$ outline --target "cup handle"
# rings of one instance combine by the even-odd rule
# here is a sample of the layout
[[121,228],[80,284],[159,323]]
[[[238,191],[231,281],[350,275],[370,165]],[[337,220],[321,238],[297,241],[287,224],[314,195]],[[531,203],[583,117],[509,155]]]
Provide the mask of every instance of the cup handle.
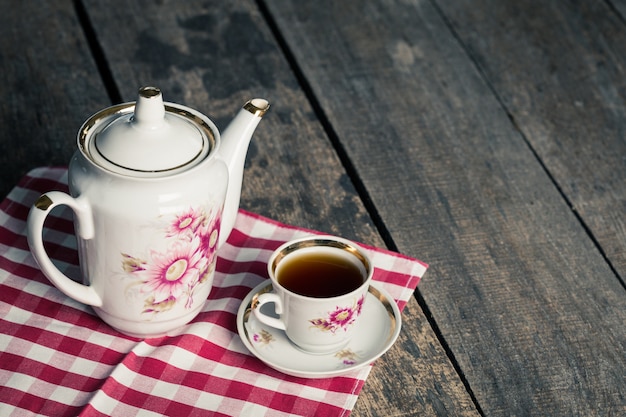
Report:
[[52,191],[41,195],[30,210],[27,220],[27,239],[32,254],[44,275],[61,291],[68,296],[82,303],[98,307],[102,305],[102,299],[93,287],[77,283],[61,272],[52,262],[45,250],[42,235],[45,220],[55,206],[66,205],[72,209],[76,217],[76,233],[84,240],[92,239],[94,235],[94,226],[90,207],[84,199],[74,198],[63,192]]
[[268,316],[261,311],[261,306],[267,303],[274,303],[274,307],[276,314],[281,315],[283,311],[283,306],[282,301],[279,295],[274,293],[265,293],[258,296],[253,304],[253,313],[260,322],[269,326],[282,330],[287,330],[284,321],[278,318]]

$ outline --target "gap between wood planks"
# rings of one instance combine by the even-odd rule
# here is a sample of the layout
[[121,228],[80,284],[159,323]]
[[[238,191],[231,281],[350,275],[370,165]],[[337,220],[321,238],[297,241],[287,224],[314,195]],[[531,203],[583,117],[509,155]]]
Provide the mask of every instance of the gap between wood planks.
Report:
[[[491,82],[477,60],[472,55],[470,50],[455,30],[451,22],[439,7],[436,0],[430,0],[431,3],[441,17],[450,32],[475,68],[485,84],[506,114],[515,130],[517,131],[547,176],[567,205],[608,266],[622,287],[626,290],[626,280],[623,280],[590,228],[576,209],[546,165],[544,163],[528,138],[520,128],[510,110]],[[624,22],[622,15],[608,1],[611,10]]]
[[94,29],[87,12],[81,0],[73,0],[73,4],[80,24],[83,29],[88,45],[105,88],[112,105],[119,104],[123,101],[118,87],[115,81],[103,51],[99,43]]
[[[338,156],[359,196],[379,233],[388,249],[398,253],[398,248],[393,239],[352,162],[333,127],[313,92],[312,88],[308,82],[271,14],[263,0],[255,0],[259,9],[304,93],[307,98]],[[435,320],[418,287],[414,294],[415,298],[444,350],[471,399],[478,413],[484,416],[482,409],[475,396],[467,379]]]

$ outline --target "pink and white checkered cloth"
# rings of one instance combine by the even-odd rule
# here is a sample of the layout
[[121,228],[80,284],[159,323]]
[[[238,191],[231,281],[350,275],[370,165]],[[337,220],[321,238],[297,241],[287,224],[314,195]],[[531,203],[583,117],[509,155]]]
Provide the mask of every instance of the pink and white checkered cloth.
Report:
[[[52,190],[67,191],[67,172],[65,168],[38,168],[26,175],[0,205],[0,415],[94,416],[101,415],[140,416],[253,415],[305,415],[344,416],[349,414],[371,368],[367,366],[344,376],[322,379],[303,379],[285,375],[266,366],[246,349],[237,332],[236,315],[242,299],[257,285],[267,279],[265,263],[273,250],[288,240],[314,232],[287,226],[251,213],[240,211],[234,229],[225,246],[220,249],[213,289],[201,313],[175,336],[137,340],[119,333],[102,322],[90,308],[65,296],[49,283],[39,270],[28,249],[25,233],[25,223],[30,206],[41,193]],[[428,266],[422,262],[380,249],[366,247],[375,267],[374,279],[391,294],[402,310]],[[66,210],[49,216],[44,237],[49,254],[68,274],[77,273],[77,256],[70,211]]]

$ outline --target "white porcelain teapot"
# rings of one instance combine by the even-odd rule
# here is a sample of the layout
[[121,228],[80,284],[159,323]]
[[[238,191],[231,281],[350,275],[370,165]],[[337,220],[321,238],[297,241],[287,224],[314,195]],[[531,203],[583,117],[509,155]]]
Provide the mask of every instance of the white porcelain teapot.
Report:
[[[27,222],[28,241],[32,253],[42,271],[55,286],[69,297],[92,306],[97,314],[111,326],[131,336],[148,337],[163,335],[189,322],[200,312],[211,290],[218,249],[230,234],[238,211],[245,157],[252,134],[270,104],[264,99],[255,99],[246,103],[221,136],[213,122],[203,114],[182,105],[164,102],[159,88],[145,87],[140,89],[137,101],[109,107],[95,114],[84,123],[78,134],[78,149],[70,161],[68,175],[70,195],[56,191],[44,193],[32,207]],[[44,249],[42,234],[45,218],[57,205],[66,205],[73,209],[82,283],[70,279],[55,266]]]

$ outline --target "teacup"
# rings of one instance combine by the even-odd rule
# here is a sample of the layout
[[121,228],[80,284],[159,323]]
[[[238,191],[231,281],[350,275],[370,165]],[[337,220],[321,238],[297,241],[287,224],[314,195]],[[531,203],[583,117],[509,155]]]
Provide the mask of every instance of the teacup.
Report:
[[[286,243],[273,252],[268,263],[268,272],[272,283],[273,291],[256,296],[252,303],[253,313],[261,323],[284,331],[292,343],[303,351],[316,354],[322,354],[338,351],[348,344],[360,318],[373,274],[373,269],[369,258],[361,248],[351,241],[333,236],[311,236],[290,241]],[[265,313],[261,308],[266,303],[273,303],[277,317]]]

